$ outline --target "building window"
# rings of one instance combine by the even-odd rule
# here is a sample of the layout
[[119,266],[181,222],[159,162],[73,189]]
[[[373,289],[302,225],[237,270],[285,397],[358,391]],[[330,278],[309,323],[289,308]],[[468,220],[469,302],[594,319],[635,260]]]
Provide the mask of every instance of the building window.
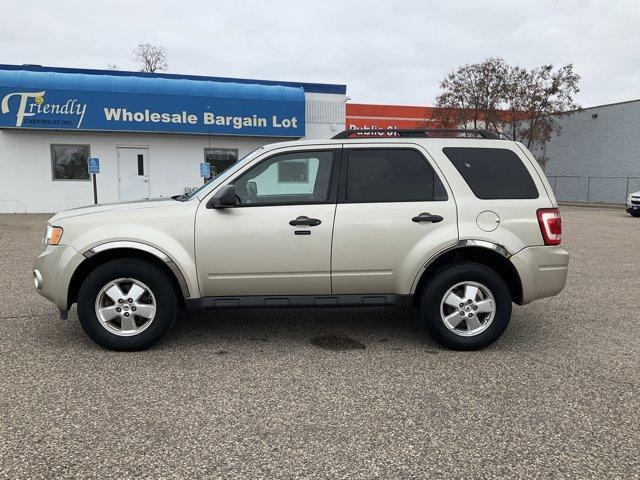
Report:
[[211,167],[211,177],[208,179],[204,179],[205,183],[214,178],[235,163],[238,159],[238,149],[216,148],[204,148],[205,162],[209,163]]
[[278,182],[283,183],[309,183],[309,166],[308,159],[305,158],[301,159],[295,159],[278,162]]
[[90,156],[90,145],[71,145],[51,144],[52,176],[53,180],[89,180],[87,160]]

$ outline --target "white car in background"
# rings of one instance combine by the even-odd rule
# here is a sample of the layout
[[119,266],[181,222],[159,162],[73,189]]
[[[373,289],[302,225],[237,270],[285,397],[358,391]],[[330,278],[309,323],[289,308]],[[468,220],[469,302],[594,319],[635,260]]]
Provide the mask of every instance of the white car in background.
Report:
[[628,196],[626,204],[626,212],[635,217],[640,217],[640,191],[632,193]]

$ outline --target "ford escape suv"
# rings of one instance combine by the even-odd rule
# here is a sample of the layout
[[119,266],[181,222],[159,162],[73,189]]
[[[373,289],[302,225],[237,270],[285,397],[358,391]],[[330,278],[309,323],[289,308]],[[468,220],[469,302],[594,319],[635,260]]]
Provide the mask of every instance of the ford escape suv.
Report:
[[427,330],[439,343],[457,350],[479,349],[496,341],[508,325],[513,303],[520,305],[561,292],[568,273],[569,254],[561,248],[561,220],[556,200],[540,167],[524,146],[483,131],[399,130],[343,131],[330,140],[279,142],[258,149],[191,194],[164,199],[86,207],[58,213],[48,221],[41,255],[36,260],[33,274],[36,290],[55,303],[64,318],[75,302],[82,328],[98,345],[115,350],[137,350],[153,346],[170,329],[180,308],[396,306],[417,307]]

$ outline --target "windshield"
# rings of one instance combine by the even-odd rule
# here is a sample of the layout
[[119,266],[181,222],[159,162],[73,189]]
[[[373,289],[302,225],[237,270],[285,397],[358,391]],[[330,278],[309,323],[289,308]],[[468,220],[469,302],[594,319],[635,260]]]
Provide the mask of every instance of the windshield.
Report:
[[206,190],[208,190],[217,186],[235,172],[244,166],[262,151],[265,147],[260,147],[245,155],[243,158],[232,164],[226,169],[221,172],[215,177],[197,189],[188,194],[182,195],[176,198],[180,200],[189,200]]

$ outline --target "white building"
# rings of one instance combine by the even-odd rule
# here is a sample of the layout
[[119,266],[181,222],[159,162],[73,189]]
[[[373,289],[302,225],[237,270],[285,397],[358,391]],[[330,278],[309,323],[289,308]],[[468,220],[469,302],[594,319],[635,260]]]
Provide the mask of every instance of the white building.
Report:
[[[87,167],[87,158],[99,158],[100,172],[96,177],[98,203],[103,203],[174,195],[202,184],[201,163],[209,163],[213,175],[261,145],[291,138],[329,138],[345,127],[346,86],[341,85],[282,82],[222,78],[25,66],[0,65],[0,212],[54,212],[94,203],[93,183]],[[279,172],[281,182],[289,181],[288,175],[300,175],[300,165],[292,165],[292,172]]]

